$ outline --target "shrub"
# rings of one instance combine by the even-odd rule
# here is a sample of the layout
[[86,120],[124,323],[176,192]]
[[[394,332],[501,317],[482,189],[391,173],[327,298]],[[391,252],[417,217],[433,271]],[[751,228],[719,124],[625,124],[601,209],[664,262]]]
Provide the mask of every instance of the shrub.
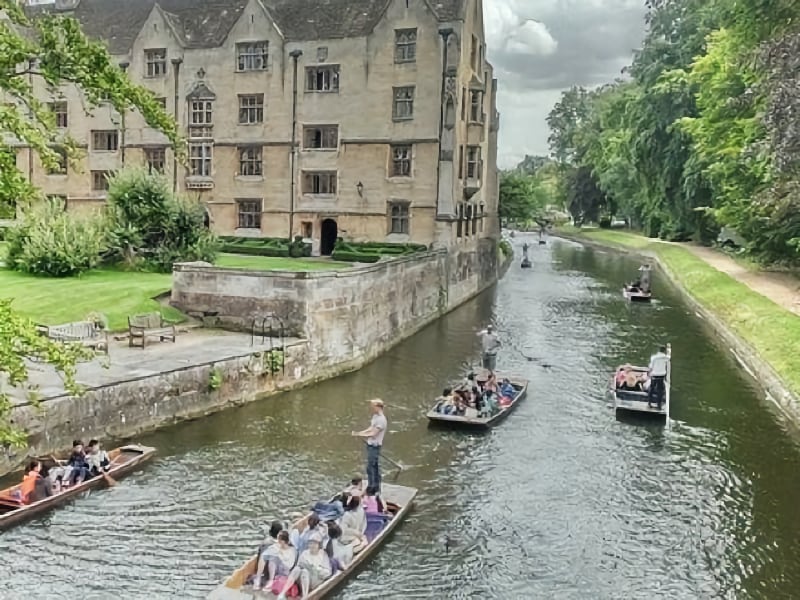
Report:
[[611,227],[612,220],[610,216],[604,216],[599,219],[599,220],[598,224],[600,228],[606,229],[610,229]]
[[375,263],[381,259],[381,255],[373,253],[369,253],[346,250],[335,250],[332,254],[332,258],[337,261],[348,262]]
[[100,265],[102,253],[106,250],[106,227],[103,219],[98,216],[82,216],[66,212],[57,201],[48,200],[34,206],[26,215],[20,225],[10,228],[7,233],[8,246],[6,260],[8,265],[16,270],[33,274],[60,277],[72,276]]
[[140,169],[126,169],[116,173],[109,181],[108,204],[110,227],[108,260],[115,263],[123,262],[130,265],[143,263],[145,268],[168,273],[175,262],[201,260],[213,263],[219,246],[218,239],[204,227],[205,210],[199,203],[173,196],[167,181],[163,176]]
[[511,244],[508,240],[501,240],[498,244],[499,249],[503,257],[507,258],[513,256],[513,248]]

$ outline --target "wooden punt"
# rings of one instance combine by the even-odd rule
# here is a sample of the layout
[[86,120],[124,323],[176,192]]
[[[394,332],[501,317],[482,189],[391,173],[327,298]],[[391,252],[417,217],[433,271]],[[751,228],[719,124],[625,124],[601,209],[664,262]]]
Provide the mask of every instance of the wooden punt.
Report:
[[[346,582],[385,543],[390,535],[405,518],[411,509],[418,490],[415,488],[383,483],[381,497],[387,506],[387,511],[392,517],[378,535],[356,555],[346,569],[339,571],[317,588],[311,591],[305,600],[318,600],[327,596]],[[257,568],[258,556],[254,556],[209,594],[207,600],[238,600],[273,599],[277,597],[268,590],[255,591],[247,581]]]
[[[101,474],[79,484],[68,488],[58,493],[31,504],[23,505],[13,496],[21,485],[15,485],[0,491],[0,530],[6,529],[60,505],[88,490],[105,484],[105,479]],[[111,462],[111,467],[107,474],[114,479],[120,479],[134,470],[141,464],[154,456],[156,449],[151,447],[139,445],[127,445],[109,451],[108,455]],[[55,466],[55,460],[48,458],[39,459],[47,466]]]
[[638,288],[635,288],[629,285],[625,285],[622,292],[625,299],[631,302],[635,302],[646,303],[651,301],[652,297],[652,292],[649,291],[645,292]]
[[[504,378],[508,378],[511,383],[516,390],[516,394],[511,404],[490,417],[471,417],[441,414],[437,412],[432,407],[426,415],[429,420],[429,424],[433,424],[459,428],[472,429],[488,429],[494,427],[505,419],[527,395],[528,384],[528,380],[514,376],[504,375],[500,373],[496,373],[497,378],[500,382]],[[485,375],[478,378],[485,381]]]
[[[617,389],[615,381],[616,370],[611,380],[610,389],[614,402],[615,413],[620,416],[626,413],[663,418],[668,424],[671,404],[671,345],[667,344],[667,355],[669,359],[667,367],[667,375],[665,379],[665,401],[660,410],[648,405],[648,392],[643,392]],[[631,366],[631,371],[641,376],[647,374],[649,368],[638,366]]]

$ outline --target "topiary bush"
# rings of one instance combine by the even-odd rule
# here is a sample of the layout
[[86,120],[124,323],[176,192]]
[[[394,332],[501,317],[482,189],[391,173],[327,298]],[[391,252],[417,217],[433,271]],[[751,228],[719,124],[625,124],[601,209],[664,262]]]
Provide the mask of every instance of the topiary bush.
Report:
[[97,215],[83,216],[66,212],[58,201],[46,200],[34,205],[27,213],[19,225],[8,228],[6,236],[8,244],[6,258],[6,263],[10,268],[26,273],[56,277],[66,277],[75,275],[98,266],[101,261],[101,256],[106,249],[106,224],[103,218]]

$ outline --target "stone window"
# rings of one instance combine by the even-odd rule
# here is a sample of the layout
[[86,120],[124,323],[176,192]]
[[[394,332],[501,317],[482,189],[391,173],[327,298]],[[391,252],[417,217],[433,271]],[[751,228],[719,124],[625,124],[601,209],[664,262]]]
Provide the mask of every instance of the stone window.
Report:
[[102,170],[91,170],[92,184],[92,191],[107,191],[109,188],[109,183],[108,178],[110,174],[108,171]]
[[190,103],[190,126],[207,126],[213,124],[213,102],[210,100],[192,100]]
[[335,195],[337,191],[337,171],[308,171],[303,173],[303,188],[302,190],[304,194],[319,195]]
[[403,29],[395,30],[395,63],[411,63],[416,62],[417,28],[411,29]]
[[197,142],[189,144],[189,160],[190,172],[191,176],[210,177],[211,175],[213,144],[208,142]]
[[404,234],[408,235],[410,230],[410,204],[406,201],[391,201],[389,204],[389,233],[394,234]]
[[479,71],[478,59],[479,47],[480,43],[478,37],[473,34],[472,38],[470,61],[473,71]]
[[264,94],[252,94],[250,95],[239,95],[239,124],[246,125],[263,123],[264,117]]
[[263,163],[262,148],[259,146],[251,146],[247,147],[241,147],[238,149],[239,155],[239,176],[255,176],[259,177],[263,176]]
[[47,175],[66,175],[68,171],[68,159],[66,150],[62,147],[57,147],[53,149],[57,156],[57,164],[52,167],[47,167]]
[[269,41],[257,41],[255,42],[245,42],[236,44],[237,65],[237,71],[241,72],[250,71],[262,71],[268,69]]
[[340,65],[323,65],[325,66],[306,67],[306,92],[339,92],[339,83]]
[[64,129],[68,127],[68,103],[65,101],[57,101],[49,103],[49,110],[54,116],[56,128]]
[[462,121],[466,120],[466,107],[467,89],[466,87],[462,88],[461,103],[461,119]]
[[415,86],[393,87],[393,120],[408,120],[413,119],[414,113],[414,104]]
[[237,206],[238,224],[238,229],[261,229],[261,222],[263,206],[263,201],[260,199],[236,199]]
[[145,76],[148,78],[154,78],[166,76],[167,60],[167,51],[163,48],[158,49],[147,49],[144,51],[145,59]]
[[165,148],[146,148],[144,151],[145,159],[149,172],[158,172],[162,173],[165,171],[166,157]]
[[390,171],[391,177],[412,177],[412,145],[402,144],[404,145],[391,145],[391,167]]
[[473,122],[479,123],[483,121],[482,110],[482,95],[480,91],[472,90],[470,97],[470,121]]
[[92,134],[92,150],[95,152],[114,152],[118,150],[118,131],[114,130],[95,130],[91,132]]
[[304,127],[304,132],[303,141],[305,149],[334,149],[338,148],[338,125],[315,125]]
[[481,179],[482,168],[481,151],[480,146],[468,146],[467,151],[467,179]]
[[459,180],[463,180],[464,176],[464,147],[459,145],[458,175]]

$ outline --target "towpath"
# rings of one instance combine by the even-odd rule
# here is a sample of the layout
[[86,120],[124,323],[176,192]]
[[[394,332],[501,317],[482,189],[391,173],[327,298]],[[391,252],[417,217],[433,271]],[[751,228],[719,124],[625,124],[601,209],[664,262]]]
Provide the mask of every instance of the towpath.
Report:
[[724,253],[714,249],[693,244],[679,244],[714,268],[726,274],[749,287],[749,288],[794,313],[800,315],[800,279],[793,274],[749,269]]

